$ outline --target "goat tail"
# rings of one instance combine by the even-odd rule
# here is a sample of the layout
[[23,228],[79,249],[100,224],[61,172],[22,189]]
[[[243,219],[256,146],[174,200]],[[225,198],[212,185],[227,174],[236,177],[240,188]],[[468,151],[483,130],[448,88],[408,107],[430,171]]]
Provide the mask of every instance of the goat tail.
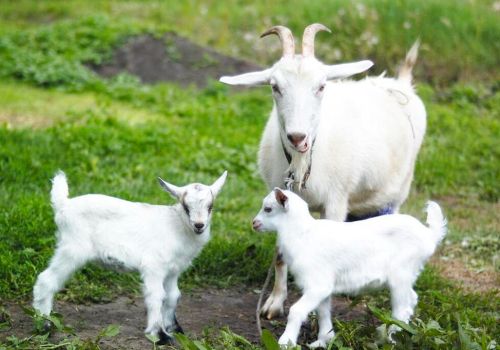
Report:
[[398,74],[398,80],[411,84],[413,76],[412,75],[412,71],[415,64],[418,56],[418,52],[421,40],[417,39],[408,52],[402,65],[399,69]]
[[440,206],[436,202],[432,201],[428,201],[426,206],[427,218],[427,223],[434,236],[434,240],[436,245],[443,239],[447,232],[447,221],[444,216]]
[[59,211],[64,205],[68,199],[69,192],[66,175],[63,171],[59,170],[55,175],[53,179],[52,179],[51,200],[52,205],[55,211]]

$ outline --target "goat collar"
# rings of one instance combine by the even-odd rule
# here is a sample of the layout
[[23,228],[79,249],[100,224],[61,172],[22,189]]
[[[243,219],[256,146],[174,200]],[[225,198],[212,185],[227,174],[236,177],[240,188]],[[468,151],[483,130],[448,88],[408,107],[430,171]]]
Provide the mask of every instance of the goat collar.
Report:
[[[304,176],[301,187],[298,191],[306,189],[306,183],[310,175],[312,164],[312,154],[314,145],[316,139],[314,138],[311,144],[310,155],[310,159],[309,163],[308,168]],[[293,171],[290,171],[284,181],[285,188],[288,190],[293,191],[294,184],[299,182],[295,180],[295,175]],[[292,160],[292,156],[287,150],[282,138],[280,137],[281,144],[282,146],[283,152],[288,163],[290,165]]]

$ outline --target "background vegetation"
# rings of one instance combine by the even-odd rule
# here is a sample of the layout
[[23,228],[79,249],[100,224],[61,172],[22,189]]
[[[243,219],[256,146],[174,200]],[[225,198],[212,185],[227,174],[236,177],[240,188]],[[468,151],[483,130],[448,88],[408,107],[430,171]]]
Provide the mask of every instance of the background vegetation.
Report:
[[[279,57],[278,40],[256,38],[268,26],[283,22],[298,35],[308,23],[321,22],[333,29],[334,35],[318,34],[318,56],[329,62],[369,57],[376,62],[376,70],[393,72],[413,41],[419,36],[423,43],[416,74],[418,89],[428,109],[428,132],[418,161],[412,194],[403,210],[420,217],[424,201],[431,196],[442,203],[451,224],[444,257],[462,259],[469,268],[498,272],[500,169],[500,100],[498,67],[500,55],[500,4],[493,1],[408,1],[368,0],[363,1],[211,2],[184,1],[163,3],[152,1],[26,1],[0,2],[0,300],[27,302],[36,276],[46,265],[54,248],[54,225],[48,198],[50,179],[58,168],[68,173],[71,194],[102,193],[136,201],[172,204],[172,200],[156,185],[156,175],[175,183],[211,182],[226,168],[229,172],[228,182],[215,208],[212,240],[182,280],[183,288],[208,284],[223,287],[239,284],[252,285],[262,281],[273,251],[274,237],[253,234],[249,224],[267,190],[258,176],[255,162],[258,142],[272,102],[266,88],[233,93],[214,81],[205,90],[187,89],[170,84],[144,85],[132,76],[122,75],[105,81],[86,67],[109,60],[113,49],[133,35],[148,33],[157,36],[172,29],[196,42],[265,65]],[[417,348],[493,348],[498,333],[498,292],[481,294],[459,289],[432,268],[427,268],[417,285],[420,301],[412,332],[405,333],[403,344]],[[116,274],[91,265],[75,276],[60,297],[72,301],[107,301],[121,294],[138,293],[139,283],[136,274]],[[333,348],[374,348],[374,330],[357,323],[337,323],[338,337]],[[223,348],[233,341],[235,347],[252,348],[228,333],[212,340],[203,340],[203,345]],[[368,299],[378,308],[387,308],[387,295],[382,293]],[[32,339],[24,343],[5,342],[6,347],[35,346]],[[374,311],[383,322],[385,316]]]

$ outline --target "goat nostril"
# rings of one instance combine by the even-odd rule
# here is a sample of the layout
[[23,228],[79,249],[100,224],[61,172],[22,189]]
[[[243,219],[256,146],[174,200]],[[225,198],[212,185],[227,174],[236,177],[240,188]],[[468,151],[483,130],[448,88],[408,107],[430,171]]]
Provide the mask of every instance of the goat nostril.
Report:
[[195,228],[200,229],[201,229],[205,226],[204,225],[203,223],[196,223],[194,224]]
[[288,139],[293,145],[297,146],[298,145],[306,138],[306,134],[302,133],[290,133],[286,135]]

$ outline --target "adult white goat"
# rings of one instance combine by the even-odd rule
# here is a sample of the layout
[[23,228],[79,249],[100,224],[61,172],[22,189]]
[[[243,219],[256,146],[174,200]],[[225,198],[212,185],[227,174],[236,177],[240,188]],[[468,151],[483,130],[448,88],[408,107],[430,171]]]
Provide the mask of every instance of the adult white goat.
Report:
[[146,333],[159,337],[159,344],[172,343],[172,332],[182,332],[175,315],[175,311],[180,292],[177,285],[177,281],[180,275],[197,255],[210,238],[210,225],[212,209],[215,198],[225,182],[227,171],[211,186],[194,184],[178,187],[168,183],[159,178],[160,185],[180,202],[173,206],[154,205],[131,202],[99,194],[90,194],[69,199],[67,180],[63,172],[59,172],[53,180],[51,199],[55,214],[55,220],[57,227],[57,247],[48,268],[38,276],[34,289],[33,307],[44,315],[49,315],[52,309],[54,294],[58,292],[72,273],[90,261],[100,261],[108,265],[138,270],[144,283],[144,295],[148,313]]
[[[253,228],[258,231],[278,231],[277,242],[294,276],[295,281],[303,293],[301,298],[291,307],[286,328],[279,340],[280,344],[296,343],[301,324],[313,310],[317,310],[319,327],[318,340],[309,347],[326,347],[334,335],[330,312],[331,305],[330,294],[357,294],[365,290],[383,287],[389,288],[391,293],[392,315],[395,319],[407,323],[413,314],[417,301],[417,295],[412,288],[425,263],[434,252],[437,246],[446,234],[446,221],[438,204],[429,200],[427,207],[427,227],[410,215],[387,215],[360,221],[347,223],[328,220],[316,220],[310,215],[307,204],[296,193],[275,188],[263,201],[262,208],[253,221]],[[388,335],[392,335],[398,328],[392,326]]]
[[[312,24],[305,28],[302,44],[302,55],[295,55],[294,39],[290,30],[282,26],[273,27],[261,35],[277,34],[282,41],[283,57],[270,68],[262,71],[220,78],[221,82],[233,85],[271,85],[274,105],[261,140],[258,161],[261,174],[269,188],[287,186],[307,201],[311,210],[319,211],[324,218],[343,221],[349,216],[362,217],[397,211],[408,195],[413,175],[414,165],[426,128],[426,113],[424,105],[412,87],[412,69],[417,58],[418,42],[411,48],[396,78],[375,77],[357,81],[330,81],[347,77],[368,70],[372,65],[371,61],[332,65],[325,65],[314,57],[314,38],[317,31],[331,31],[321,24]],[[276,266],[275,287],[261,311],[269,318],[283,312],[283,303],[286,298],[287,289],[286,282],[287,268],[278,255]]]

